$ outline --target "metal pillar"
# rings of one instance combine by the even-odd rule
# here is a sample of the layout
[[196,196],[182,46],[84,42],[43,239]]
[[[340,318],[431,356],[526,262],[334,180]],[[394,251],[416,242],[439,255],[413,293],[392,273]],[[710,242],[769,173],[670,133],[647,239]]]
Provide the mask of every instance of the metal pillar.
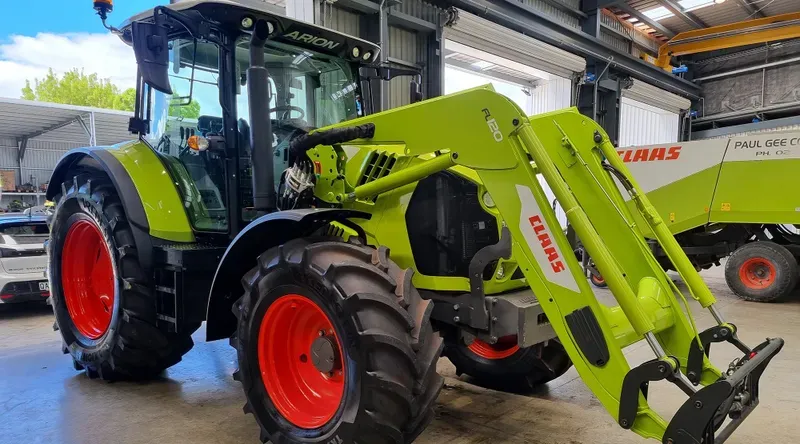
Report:
[[425,90],[423,92],[426,98],[436,97],[444,94],[445,66],[445,62],[444,55],[445,51],[444,46],[445,40],[443,34],[443,23],[444,18],[440,15],[436,31],[429,34],[427,41],[427,62],[424,85]]
[[583,12],[587,14],[587,18],[582,23],[582,29],[584,33],[599,39],[601,30],[601,7],[598,3],[598,0],[583,0]]
[[613,144],[617,144],[619,139],[620,123],[620,113],[622,82],[619,78],[611,75],[610,64],[600,64],[587,65],[587,72],[595,74],[597,78],[592,82],[584,82],[576,85],[578,98],[576,105],[581,113],[591,118],[600,124],[606,132]]
[[95,113],[91,111],[89,120],[90,120],[89,126],[90,134],[90,146],[97,146],[96,129]]

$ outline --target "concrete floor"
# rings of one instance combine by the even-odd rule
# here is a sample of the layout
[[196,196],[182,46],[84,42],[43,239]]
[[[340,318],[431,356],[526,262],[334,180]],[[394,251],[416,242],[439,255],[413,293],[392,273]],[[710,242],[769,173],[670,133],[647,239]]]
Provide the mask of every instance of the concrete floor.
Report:
[[[242,414],[243,395],[239,384],[229,377],[235,368],[235,355],[225,341],[202,343],[202,331],[197,333],[195,348],[160,380],[144,384],[99,382],[73,370],[69,358],[60,353],[60,338],[52,329],[52,314],[48,306],[0,306],[0,444],[181,443],[203,444],[258,443],[257,427],[252,416]],[[503,443],[554,444],[621,444],[650,442],[618,427],[572,370],[534,393],[525,396],[496,392],[456,378],[451,364],[443,358],[439,372],[449,377],[438,401],[437,418],[416,443],[476,444]],[[752,346],[769,336],[781,336],[787,341],[783,351],[774,359],[762,381],[762,403],[727,443],[792,443],[800,441],[800,371],[800,298],[796,295],[783,303],[765,304],[741,302],[727,290],[720,268],[703,273],[719,301],[720,310],[740,327],[740,338]],[[651,406],[668,419],[686,397],[669,383],[651,384]],[[632,365],[651,358],[649,348],[641,342],[625,350]],[[719,346],[712,350],[712,360],[722,367],[738,355],[730,346]],[[702,328],[713,320],[695,304],[693,309]],[[602,300],[609,298],[607,291],[600,291]]]

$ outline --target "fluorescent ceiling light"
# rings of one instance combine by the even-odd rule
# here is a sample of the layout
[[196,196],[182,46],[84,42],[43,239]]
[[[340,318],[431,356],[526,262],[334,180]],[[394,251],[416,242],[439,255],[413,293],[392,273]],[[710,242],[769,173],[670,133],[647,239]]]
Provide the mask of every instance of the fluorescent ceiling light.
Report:
[[705,7],[714,5],[716,3],[715,0],[679,0],[678,2],[683,9],[688,12],[703,8]]
[[630,22],[631,23],[635,23],[639,21],[639,19],[635,17],[631,17],[626,20]]
[[[641,12],[646,16],[650,18],[650,19],[658,21],[666,18],[674,16],[674,14],[666,8],[662,6],[651,9]],[[707,1],[709,0],[702,0]]]
[[481,60],[482,61],[475,62],[470,65],[481,70],[484,70],[489,68],[495,65],[493,63]]

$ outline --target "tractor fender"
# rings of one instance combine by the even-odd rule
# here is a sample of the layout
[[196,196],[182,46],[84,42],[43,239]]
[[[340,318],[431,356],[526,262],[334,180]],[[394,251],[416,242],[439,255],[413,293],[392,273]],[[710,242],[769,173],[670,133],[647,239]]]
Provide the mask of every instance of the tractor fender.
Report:
[[52,201],[62,190],[62,183],[68,179],[67,175],[69,171],[77,167],[99,168],[103,170],[109,178],[116,190],[131,226],[140,263],[146,270],[152,270],[152,243],[149,234],[149,223],[141,199],[129,174],[120,162],[103,147],[86,147],[71,150],[62,157],[57,164],[50,179],[46,193],[46,199]]
[[269,249],[294,239],[308,236],[325,225],[335,221],[352,225],[347,218],[369,219],[371,215],[365,212],[343,209],[321,209],[320,208],[281,211],[268,214],[253,221],[240,232],[227,248],[217,268],[209,294],[206,322],[207,341],[229,338],[235,331],[237,321],[231,310],[234,303],[242,295],[241,278],[256,265],[258,256]]

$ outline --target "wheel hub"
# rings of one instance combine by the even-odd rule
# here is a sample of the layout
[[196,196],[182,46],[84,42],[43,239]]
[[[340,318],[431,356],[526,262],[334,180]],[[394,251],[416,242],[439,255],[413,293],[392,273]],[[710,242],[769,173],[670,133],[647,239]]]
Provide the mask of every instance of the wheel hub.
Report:
[[73,323],[78,332],[90,339],[96,340],[105,334],[111,322],[114,309],[115,292],[114,271],[111,254],[101,231],[94,222],[87,220],[78,220],[68,230],[62,250],[61,269],[61,283],[68,312]]
[[263,383],[270,399],[280,414],[295,426],[306,429],[315,429],[324,425],[334,417],[343,400],[345,388],[345,368],[341,347],[332,322],[322,308],[309,298],[296,294],[288,294],[278,298],[271,303],[261,322],[258,339],[258,359]]
[[746,260],[741,266],[739,270],[739,276],[741,281],[747,288],[754,289],[763,289],[769,287],[774,282],[776,275],[776,268],[770,261],[765,258],[759,257],[754,257]]
[[335,341],[332,337],[323,335],[314,340],[311,347],[311,357],[314,367],[319,371],[323,373],[332,373],[337,366],[336,357],[338,354],[338,350]]

